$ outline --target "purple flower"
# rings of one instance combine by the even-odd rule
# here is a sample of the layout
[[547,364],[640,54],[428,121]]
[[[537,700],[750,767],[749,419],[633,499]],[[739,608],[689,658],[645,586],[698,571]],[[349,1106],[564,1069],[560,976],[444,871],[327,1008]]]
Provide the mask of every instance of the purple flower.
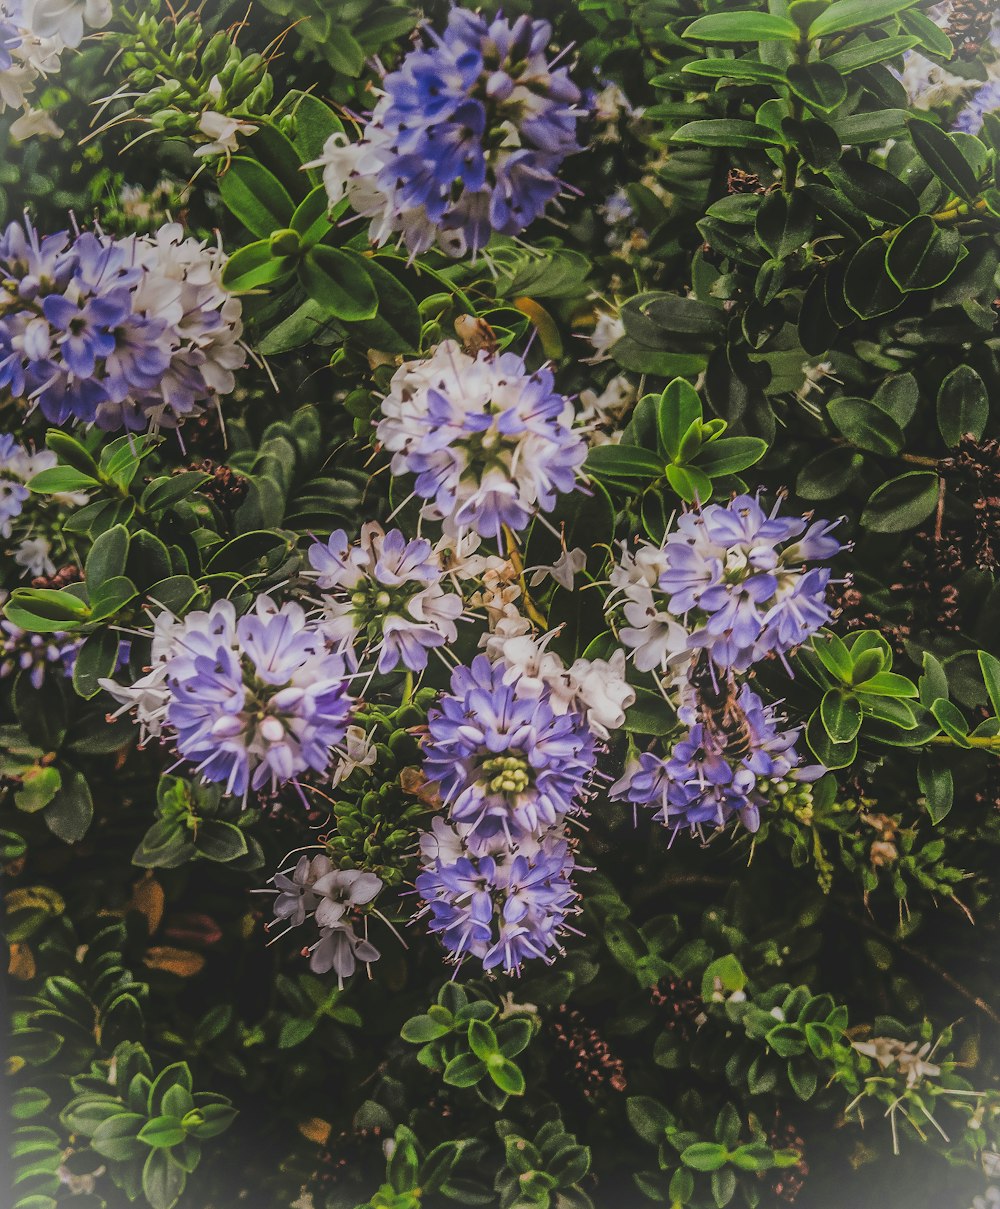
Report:
[[222,255],[194,239],[185,239],[179,225],[169,223],[153,236],[118,240],[98,232],[84,232],[71,240],[67,232],[41,239],[28,221],[8,226],[0,238],[0,383],[16,398],[37,404],[46,418],[57,425],[72,419],[111,430],[124,427],[136,430],[175,424],[234,387],[233,370],[244,363],[240,303],[221,286]]
[[63,676],[70,676],[82,640],[60,632],[45,634],[29,633],[8,620],[0,620],[0,679],[22,671],[27,676],[34,688],[40,689],[49,668],[55,669]]
[[54,340],[70,373],[79,378],[88,378],[94,374],[98,360],[105,358],[115,349],[114,327],[126,319],[130,310],[127,294],[115,292],[106,297],[93,297],[76,304],[65,296],[50,295],[43,301],[43,311],[54,331]]
[[486,970],[499,968],[510,974],[519,971],[525,960],[540,959],[551,963],[569,916],[576,913],[578,896],[572,881],[574,858],[570,845],[559,831],[548,832],[539,842],[528,843],[523,851],[500,849],[492,855],[474,855],[466,846],[468,835],[464,830],[451,829],[438,818],[433,831],[423,838],[424,867],[414,883],[425,904],[422,913],[429,916],[428,930],[438,934],[451,959],[460,964],[467,956],[478,958]]
[[954,130],[977,136],[982,129],[985,115],[1000,110],[1000,80],[994,79],[983,85],[969,100],[956,116],[953,125]]
[[547,688],[535,699],[517,699],[515,685],[504,683],[505,665],[492,665],[486,656],[478,656],[469,668],[458,667],[452,675],[451,691],[429,715],[423,768],[429,780],[438,785],[454,822],[467,826],[470,849],[483,850],[499,837],[511,846],[562,823],[566,816],[578,810],[595,764],[595,742],[584,718],[574,712],[555,713]]
[[521,358],[512,353],[467,355],[454,341],[446,341],[427,360],[404,364],[393,378],[389,395],[384,400],[377,436],[393,455],[392,468],[395,475],[414,474],[416,494],[427,501],[426,514],[443,521],[449,533],[474,528],[482,537],[499,537],[504,525],[515,531],[524,529],[537,511],[551,511],[559,494],[575,490],[576,475],[586,456],[586,441],[572,429],[573,406],[555,390],[552,372],[545,368],[530,374]]
[[691,631],[689,645],[709,650],[719,667],[744,671],[771,652],[781,655],[802,643],[829,619],[826,591],[830,571],[826,568],[805,569],[804,560],[831,557],[844,547],[830,535],[834,525],[818,521],[809,526],[803,517],[780,517],[776,508],[768,515],[754,496],[738,496],[725,505],[713,505],[683,514],[664,543],[657,586],[667,597],[667,612],[683,619]]
[[398,234],[414,254],[426,250],[437,237],[443,250],[457,256],[483,248],[492,231],[514,236],[524,230],[562,190],[559,172],[565,157],[580,150],[576,127],[582,115],[581,94],[564,67],[545,57],[552,30],[548,23],[525,15],[512,22],[500,16],[491,20],[456,6],[442,35],[429,31],[427,45],[411,51],[383,82],[383,93],[358,144],[348,145],[337,135],[324,148],[325,180],[332,204],[347,192],[357,211],[373,217],[371,236],[379,244]]
[[407,540],[399,530],[384,531],[375,521],[363,525],[360,542],[352,546],[343,530],[334,531],[326,544],[314,543],[308,553],[318,586],[330,594],[324,597],[324,631],[334,643],[362,641],[366,650],[379,650],[377,670],[384,674],[402,665],[414,672],[426,668],[429,651],[457,639],[456,621],[463,609],[462,597],[441,587],[442,572],[429,542],[424,539]]
[[331,749],[345,737],[351,705],[345,686],[347,674],[343,655],[329,652],[320,631],[308,625],[302,609],[292,602],[278,608],[266,597],[260,597],[255,613],[235,620],[231,605],[218,604],[195,626],[188,617],[182,642],[166,663],[166,681],[170,695],[165,718],[175,732],[178,752],[195,765],[206,781],[225,783],[225,792],[240,795],[289,782],[308,770],[324,773],[330,764]]
[[795,745],[799,730],[779,730],[776,707],[767,705],[744,683],[737,698],[741,716],[729,733],[704,716],[692,725],[666,758],[644,751],[611,790],[611,798],[653,808],[655,817],[675,831],[683,827],[699,832],[702,827],[720,828],[737,818],[750,831],[758,830],[761,810],[772,787],[783,782],[814,780],[825,770],[818,766],[802,766]]
[[288,923],[286,931],[303,924],[311,917],[319,931],[319,939],[307,948],[312,972],[320,974],[335,970],[340,985],[354,973],[358,963],[371,964],[379,959],[380,953],[367,939],[356,934],[353,928],[361,908],[369,905],[383,889],[383,881],[373,873],[354,869],[335,869],[329,857],[324,853],[313,857],[301,856],[294,869],[276,873],[272,879],[276,895],[273,906],[275,919]]

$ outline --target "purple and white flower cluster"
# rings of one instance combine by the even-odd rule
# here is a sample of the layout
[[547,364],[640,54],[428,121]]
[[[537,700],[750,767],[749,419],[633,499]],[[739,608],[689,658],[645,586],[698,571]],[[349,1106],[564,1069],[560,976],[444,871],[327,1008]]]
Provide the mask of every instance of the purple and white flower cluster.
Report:
[[324,180],[332,206],[346,195],[356,212],[371,218],[370,239],[379,245],[396,236],[416,255],[437,244],[455,257],[484,248],[493,232],[514,236],[525,230],[561,193],[560,169],[565,157],[581,150],[577,137],[581,95],[565,67],[545,55],[553,32],[548,22],[523,15],[512,22],[501,16],[491,19],[455,6],[442,36],[429,30],[430,45],[410,51],[397,70],[384,77],[383,94],[370,117],[360,141],[350,144],[341,133],[331,137],[323,152]]
[[555,710],[547,687],[537,694],[519,697],[506,665],[479,655],[470,666],[455,669],[450,692],[430,714],[423,769],[430,783],[437,786],[448,810],[448,822],[438,818],[421,842],[423,869],[415,881],[433,932],[439,933],[451,957],[459,963],[471,955],[487,968],[516,972],[524,961],[539,957],[549,962],[576,904],[573,847],[567,835],[567,819],[581,811],[596,759],[596,742],[582,714]]
[[324,629],[335,644],[363,642],[366,651],[378,651],[377,671],[384,674],[402,665],[414,673],[425,669],[429,652],[457,639],[456,621],[465,607],[461,595],[445,590],[439,558],[427,539],[407,540],[398,528],[385,532],[376,521],[364,524],[359,542],[352,544],[343,530],[336,530],[326,543],[314,543],[307,553],[319,587],[324,593]]
[[211,401],[234,390],[234,370],[245,364],[240,303],[220,284],[225,258],[221,250],[185,236],[180,224],[166,224],[153,237],[138,236],[116,239],[96,231],[40,237],[28,221],[10,224],[0,239],[0,392],[39,408],[47,420],[58,425],[73,420],[111,430],[171,426],[204,410]]
[[48,672],[54,669],[63,676],[71,675],[82,640],[61,632],[42,634],[26,631],[4,618],[0,623],[0,678],[22,673],[27,676],[35,689],[40,689]]
[[[767,514],[756,497],[737,496],[728,503],[683,513],[660,547],[642,542],[633,553],[625,549],[611,579],[613,608],[625,623],[619,632],[639,671],[655,673],[662,691],[673,695],[686,731],[666,759],[652,752],[643,752],[611,790],[614,797],[653,807],[663,824],[700,830],[704,826],[722,827],[736,817],[750,830],[757,830],[768,785],[816,778],[823,769],[802,766],[794,745],[799,731],[780,731],[775,706],[766,706],[747,684],[737,685],[736,676],[769,656],[781,659],[819,630],[829,618],[827,567],[806,564],[831,558],[844,547],[832,534],[836,523],[779,515],[778,505]],[[728,717],[718,726],[694,681],[698,666]]]
[[819,765],[802,767],[794,745],[800,733],[797,729],[780,731],[776,706],[763,704],[759,696],[743,683],[736,699],[741,712],[740,733],[732,735],[704,720],[694,722],[666,759],[649,751],[641,753],[622,778],[611,787],[611,797],[654,809],[654,817],[675,832],[685,827],[698,832],[704,827],[721,828],[736,817],[751,833],[759,828],[761,807],[766,804],[768,790],[788,782],[816,780],[825,770]]
[[352,869],[336,869],[327,855],[322,853],[312,857],[303,855],[294,866],[278,872],[272,879],[275,889],[274,918],[287,924],[285,933],[311,919],[319,930],[319,938],[306,949],[314,973],[323,974],[333,970],[337,975],[340,987],[354,973],[359,963],[369,966],[380,958],[380,952],[366,937],[356,934],[354,926],[362,908],[370,905],[383,888],[383,881],[373,873]]
[[830,575],[828,567],[806,567],[809,562],[830,559],[844,547],[831,533],[838,523],[779,515],[778,506],[766,514],[757,498],[747,495],[682,514],[660,548],[645,543],[634,556],[626,552],[611,580],[625,598],[624,615],[629,624],[621,633],[641,669],[665,668],[691,651],[706,649],[719,668],[742,672],[771,654],[781,657],[815,633],[830,617],[826,591]]
[[22,575],[51,576],[57,571],[52,557],[55,526],[52,520],[45,524],[45,510],[50,504],[59,507],[80,507],[87,503],[87,494],[82,492],[66,492],[32,496],[29,487],[31,480],[42,471],[54,468],[58,462],[57,456],[49,450],[36,450],[18,443],[10,433],[0,434],[0,538],[13,542],[9,550]]
[[10,135],[17,142],[35,135],[60,136],[62,132],[47,109],[33,107],[32,98],[40,81],[58,71],[62,52],[79,46],[87,29],[100,29],[110,21],[112,14],[111,0],[0,0],[0,115],[8,108],[22,110],[21,115],[11,124]]
[[178,754],[208,781],[222,784],[226,793],[244,796],[250,790],[275,789],[309,772],[326,774],[336,747],[346,736],[352,705],[346,686],[349,675],[344,655],[329,649],[324,634],[294,601],[278,607],[268,596],[260,596],[252,613],[237,618],[231,601],[216,601],[208,612],[193,612],[179,622],[168,616],[158,621],[153,640],[153,665],[143,678],[124,688],[107,679],[100,682],[128,710],[133,710],[145,733],[155,735],[165,731],[173,737]]
[[404,364],[393,377],[389,393],[382,402],[382,418],[377,427],[377,437],[392,454],[391,470],[396,476],[415,474],[415,493],[426,502],[424,513],[430,519],[444,521],[445,532],[456,533],[471,528],[483,536],[500,538],[504,525],[515,532],[524,529],[538,510],[551,511],[559,494],[575,490],[577,472],[586,458],[587,444],[572,428],[574,414],[571,402],[555,391],[553,375],[547,367],[530,374],[523,360],[514,353],[469,355],[455,341],[445,341],[428,359]]

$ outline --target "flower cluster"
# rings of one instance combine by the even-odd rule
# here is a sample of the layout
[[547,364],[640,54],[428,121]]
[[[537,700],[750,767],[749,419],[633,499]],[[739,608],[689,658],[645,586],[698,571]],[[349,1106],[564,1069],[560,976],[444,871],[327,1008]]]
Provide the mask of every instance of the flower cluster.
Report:
[[47,420],[59,425],[73,419],[109,430],[170,426],[202,411],[211,400],[234,389],[233,371],[245,363],[240,302],[220,285],[224,254],[194,238],[186,238],[180,224],[167,224],[154,235],[115,239],[98,232],[40,237],[29,222],[11,224],[0,238],[0,389],[39,408]]
[[251,789],[276,788],[310,771],[322,774],[329,769],[333,748],[345,738],[352,704],[346,692],[347,670],[343,655],[329,650],[322,630],[309,622],[302,607],[292,601],[279,607],[266,596],[259,597],[253,612],[237,619],[232,603],[218,600],[208,612],[193,612],[179,622],[168,616],[158,620],[154,632],[151,670],[126,688],[104,679],[101,684],[135,714],[146,734],[172,733],[179,755],[191,763],[206,781],[224,784],[226,793],[244,795]]
[[383,888],[382,880],[370,872],[336,869],[324,853],[311,857],[302,855],[295,866],[279,872],[271,879],[275,888],[274,917],[287,923],[286,932],[312,919],[319,930],[319,939],[306,949],[313,972],[321,974],[334,970],[341,988],[345,980],[353,975],[358,963],[369,965],[378,960],[381,955],[365,936],[359,936],[353,929],[359,909],[373,902]]
[[463,609],[462,597],[442,587],[443,572],[430,542],[424,539],[407,540],[397,528],[386,532],[375,521],[363,525],[359,542],[352,545],[343,530],[334,531],[327,543],[314,543],[307,552],[319,588],[324,591],[325,631],[335,643],[364,641],[366,651],[378,650],[377,671],[388,673],[401,665],[414,672],[425,669],[429,651],[457,639],[456,621]]
[[383,82],[384,93],[371,115],[360,141],[351,145],[342,135],[333,135],[323,150],[324,180],[333,205],[346,194],[356,212],[371,218],[370,237],[378,245],[398,236],[415,255],[427,250],[436,240],[445,252],[456,257],[485,248],[492,232],[516,236],[541,215],[564,187],[558,175],[564,158],[582,149],[575,139],[582,95],[564,67],[545,57],[552,30],[547,22],[524,15],[512,23],[500,15],[492,20],[458,7],[452,9],[443,35],[431,34],[431,45],[413,50]]
[[623,777],[611,787],[611,797],[654,809],[654,816],[675,832],[685,826],[695,832],[706,826],[720,829],[736,817],[750,832],[759,829],[761,807],[767,803],[769,787],[783,787],[787,782],[815,780],[824,770],[817,765],[802,767],[794,746],[799,730],[779,730],[776,706],[765,706],[758,695],[743,683],[728,717],[719,725],[706,710],[700,713],[701,720],[694,722],[666,759],[651,752],[642,752]]
[[537,510],[551,511],[558,494],[573,491],[577,472],[586,457],[586,443],[572,430],[573,408],[569,401],[555,391],[552,372],[545,368],[530,374],[521,358],[511,352],[493,356],[484,349],[474,356],[466,353],[453,341],[446,341],[426,360],[404,364],[393,377],[377,429],[378,438],[392,454],[392,472],[396,475],[415,474],[415,493],[427,502],[424,513],[431,519],[442,520],[448,533],[472,528],[485,537],[500,537],[504,525],[515,532],[524,529]]
[[460,962],[472,954],[488,969],[517,970],[524,960],[541,957],[547,960],[575,906],[573,850],[566,834],[566,820],[581,809],[596,759],[595,741],[582,714],[554,710],[549,689],[519,698],[508,666],[479,655],[470,666],[455,669],[450,692],[430,714],[423,771],[447,804],[449,821],[437,820],[421,842],[423,868],[415,883],[430,916],[430,931],[438,932],[452,957]]
[[637,665],[646,670],[666,665],[685,650],[707,649],[718,667],[742,672],[771,653],[783,656],[818,630],[831,614],[825,595],[830,571],[824,567],[805,568],[808,561],[829,559],[844,547],[831,533],[836,523],[779,516],[777,506],[768,515],[755,497],[739,496],[727,503],[681,514],[661,548],[646,546],[636,557],[626,554],[613,580],[626,596],[625,616],[631,625],[622,631],[622,640],[636,651]]
[[786,789],[789,782],[815,779],[823,770],[817,766],[802,767],[795,746],[798,730],[781,731],[776,710],[735,677],[769,655],[783,658],[827,622],[830,611],[826,598],[829,568],[805,566],[809,561],[829,559],[844,547],[832,534],[834,524],[765,512],[756,497],[737,496],[728,503],[683,513],[660,547],[643,542],[632,552],[625,549],[611,577],[613,608],[623,622],[618,631],[638,671],[654,673],[662,691],[673,696],[684,731],[666,758],[651,751],[641,753],[611,790],[614,797],[653,808],[663,823],[674,828],[722,827],[736,817],[750,830],[757,830],[769,788]]
[[[12,551],[15,564],[20,567],[22,575],[46,576],[55,574],[56,566],[52,559],[54,526],[50,520],[48,534],[39,531],[42,509],[37,506],[41,499],[56,507],[82,507],[87,501],[87,493],[80,491],[56,492],[43,497],[31,495],[28,486],[35,475],[57,466],[59,459],[48,449],[32,449],[15,441],[11,433],[0,433],[0,536],[6,540],[15,539]],[[24,511],[30,500],[36,506]]]
[[45,634],[32,633],[24,630],[4,618],[0,623],[0,679],[20,672],[27,676],[35,689],[40,689],[49,669],[55,669],[64,676],[70,676],[82,641],[78,638],[60,632]]
[[86,29],[102,29],[112,18],[111,0],[0,0],[0,115],[8,108],[23,110],[10,129],[11,138],[19,141],[34,135],[60,136],[62,132],[46,109],[32,107],[31,98],[41,80],[58,71],[62,52],[80,45]]

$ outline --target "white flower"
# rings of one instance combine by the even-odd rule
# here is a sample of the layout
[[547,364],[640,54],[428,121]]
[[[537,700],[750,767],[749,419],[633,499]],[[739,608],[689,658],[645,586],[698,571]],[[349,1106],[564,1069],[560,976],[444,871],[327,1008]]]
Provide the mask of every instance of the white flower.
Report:
[[915,52],[909,52],[905,58],[901,81],[907,92],[911,107],[920,110],[928,110],[951,104],[979,85],[981,81],[965,79],[954,75],[940,65]]
[[11,124],[9,132],[13,141],[21,142],[31,137],[59,137],[65,132],[57,125],[48,112],[40,109],[28,109]]
[[256,125],[207,109],[199,119],[198,128],[209,140],[208,144],[199,148],[194,154],[197,158],[213,155],[224,155],[228,157],[238,150],[238,137],[253,134],[257,129]]
[[626,660],[624,650],[617,649],[610,660],[579,658],[570,666],[568,674],[577,707],[585,710],[589,728],[598,737],[606,740],[624,724],[626,711],[636,700],[636,692],[626,681]]
[[595,356],[589,360],[595,362],[607,359],[614,344],[625,335],[624,323],[618,314],[601,311],[598,316],[594,329],[590,336],[589,340],[595,351]]
[[361,726],[352,725],[347,728],[345,739],[345,753],[341,758],[334,770],[331,779],[331,787],[335,787],[352,774],[355,769],[372,767],[377,758],[377,749]]
[[20,544],[14,555],[14,562],[25,569],[24,573],[33,576],[51,576],[55,574],[56,568],[50,556],[52,547],[50,542],[43,537],[25,539]]
[[657,609],[652,592],[647,589],[636,589],[623,609],[625,619],[629,624],[621,630],[622,641],[632,649],[635,666],[638,670],[646,672],[658,669],[665,672],[672,665],[689,658],[688,631],[669,613]]
[[564,550],[555,563],[550,566],[541,566],[535,569],[530,581],[530,586],[534,587],[539,585],[549,576],[568,591],[573,589],[575,575],[586,566],[586,552],[580,548],[575,548],[571,550]]
[[83,41],[85,26],[92,29],[103,28],[111,19],[113,10],[111,0],[35,0],[31,13],[31,31],[41,38],[59,39],[67,48],[76,48]]

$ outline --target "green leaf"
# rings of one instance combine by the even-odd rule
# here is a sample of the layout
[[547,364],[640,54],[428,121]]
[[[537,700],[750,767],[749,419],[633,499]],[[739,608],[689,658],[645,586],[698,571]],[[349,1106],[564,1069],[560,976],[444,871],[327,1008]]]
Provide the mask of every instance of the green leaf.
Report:
[[167,1148],[177,1145],[185,1139],[186,1132],[179,1118],[173,1116],[161,1115],[148,1120],[138,1133],[138,1138],[147,1145],[156,1148]]
[[378,311],[378,296],[363,257],[353,252],[318,245],[309,250],[299,267],[300,278],[309,296],[337,318],[351,322],[372,318]]
[[736,955],[728,954],[712,961],[703,972],[701,986],[701,997],[706,1002],[711,1002],[714,996],[720,992],[726,995],[743,990],[746,985],[746,975]]
[[623,729],[629,732],[652,736],[664,735],[670,732],[676,724],[677,718],[674,708],[660,693],[640,686],[635,689],[636,701],[627,709]]
[[956,447],[967,434],[977,441],[981,439],[989,418],[990,408],[987,388],[979,374],[971,366],[959,365],[945,377],[938,391],[936,406],[938,426],[947,445]]
[[953,58],[954,46],[945,31],[928,16],[914,7],[900,14],[901,26],[912,35],[925,52],[946,59]]
[[247,839],[243,831],[233,824],[217,819],[202,819],[193,838],[196,850],[200,856],[216,862],[226,862],[238,859],[248,851]]
[[202,485],[209,481],[211,476],[200,472],[184,472],[179,474],[155,478],[145,488],[140,500],[142,508],[147,512],[162,511],[187,498]]
[[755,222],[755,231],[761,242],[775,258],[783,259],[802,247],[812,235],[814,227],[813,209],[805,197],[797,193],[790,197],[777,191],[765,198],[758,211]]
[[242,247],[230,256],[223,270],[222,283],[230,292],[239,293],[254,290],[273,284],[290,275],[294,264],[286,258],[273,256],[269,240],[265,239]]
[[492,1080],[500,1090],[509,1095],[523,1095],[526,1087],[526,1082],[523,1074],[517,1065],[501,1056],[498,1061],[496,1056],[487,1063],[487,1069]]
[[58,768],[50,765],[44,767],[32,766],[21,775],[21,783],[14,796],[16,808],[25,813],[34,813],[46,807],[61,787],[62,777]]
[[627,1115],[634,1130],[645,1141],[653,1145],[658,1145],[663,1141],[665,1132],[671,1121],[671,1116],[667,1109],[657,1101],[647,1096],[629,1096],[626,1105]]
[[828,735],[836,743],[848,743],[856,737],[860,729],[862,720],[862,709],[856,697],[839,689],[835,689],[827,692],[822,699],[820,707],[821,718]]
[[879,671],[864,679],[860,670],[862,665],[860,658],[855,665],[854,683],[859,692],[872,695],[906,698],[915,698],[919,695],[917,688],[910,679],[889,671]]
[[927,808],[932,824],[936,825],[944,819],[952,808],[954,795],[954,785],[952,771],[939,760],[934,759],[929,753],[924,753],[919,759],[917,767],[917,779],[920,790],[925,798]]
[[717,1171],[726,1164],[729,1158],[729,1152],[726,1146],[713,1142],[698,1142],[687,1147],[680,1153],[680,1161],[686,1166],[694,1170],[702,1172],[712,1172]]
[[403,1039],[414,1044],[424,1044],[446,1035],[451,1031],[450,1023],[438,1020],[425,1014],[412,1017],[403,1024],[400,1034]]
[[836,109],[847,97],[847,84],[840,72],[828,64],[821,61],[804,64],[793,63],[788,67],[787,76],[790,89],[811,108],[822,113],[829,113]]
[[738,148],[755,147],[781,147],[784,141],[770,127],[739,119],[709,119],[692,121],[681,126],[671,137],[673,142],[682,144],[689,143],[704,147]]
[[144,1196],[152,1209],[170,1209],[178,1203],[183,1193],[187,1177],[184,1168],[167,1150],[157,1149],[150,1152],[143,1167],[142,1176],[142,1188]]
[[606,444],[597,446],[589,452],[583,471],[598,478],[654,480],[663,476],[665,468],[662,459],[653,453],[635,446]]
[[61,787],[45,810],[43,818],[50,831],[66,843],[74,843],[82,839],[88,830],[93,817],[93,802],[88,782],[79,771],[64,769]]
[[287,190],[275,176],[255,160],[239,156],[233,158],[228,169],[220,179],[218,186],[223,202],[250,233],[263,240],[268,238],[272,231],[290,227],[295,206]]
[[973,200],[979,191],[976,175],[952,137],[929,121],[913,119],[908,122],[908,128],[918,153],[932,170],[951,190],[967,200]]
[[114,1116],[108,1117],[97,1126],[90,1140],[90,1145],[98,1154],[115,1162],[124,1162],[139,1157],[145,1152],[145,1148],[136,1135],[147,1119],[142,1114],[120,1112]]
[[829,737],[820,717],[819,710],[815,710],[806,727],[806,742],[818,761],[828,769],[833,770],[851,765],[857,757],[858,744],[856,739],[846,743],[836,743]]
[[487,1062],[499,1052],[496,1034],[489,1024],[479,1020],[473,1019],[470,1023],[468,1029],[468,1038],[471,1051],[481,1060]]
[[914,5],[919,0],[835,0],[809,27],[808,36],[812,40],[846,32],[859,27],[879,23]]
[[757,463],[767,451],[769,445],[763,439],[754,437],[725,437],[704,444],[695,460],[696,467],[713,478],[738,473]]
[[715,13],[697,19],[684,30],[683,37],[704,42],[734,45],[744,43],[776,40],[797,42],[800,32],[793,22],[783,17],[752,10],[741,9],[735,11]]
[[98,485],[96,479],[90,474],[69,466],[59,466],[43,470],[33,476],[28,483],[29,490],[36,494],[58,494],[90,490]]
[[89,593],[107,580],[123,576],[129,549],[129,532],[123,525],[115,525],[104,532],[96,539],[87,557],[85,565],[85,577]]
[[673,460],[677,460],[682,437],[694,423],[702,421],[703,415],[702,403],[695,388],[683,378],[675,378],[665,389],[659,399],[656,410],[657,428],[660,442],[667,455]]
[[864,399],[842,397],[831,400],[827,406],[828,417],[852,445],[871,452],[886,455],[894,455],[900,452],[905,440],[903,432],[892,418],[879,408]]
[[891,108],[866,111],[840,118],[834,123],[837,134],[841,142],[849,146],[860,146],[873,143],[881,143],[891,138],[899,137],[905,133],[908,115],[906,110]]
[[980,650],[977,654],[985,685],[992,707],[994,716],[1000,717],[1000,661],[987,652]]
[[474,1085],[483,1077],[486,1069],[484,1065],[473,1053],[461,1053],[448,1062],[442,1075],[443,1081],[453,1086],[460,1087],[469,1087]]
[[787,84],[785,72],[778,67],[752,59],[711,58],[692,62],[683,65],[682,69],[685,73],[703,77],[732,79],[757,83]]
[[893,533],[915,528],[931,514],[937,506],[939,483],[937,474],[932,471],[913,471],[890,480],[875,490],[869,498],[861,517],[861,523],[864,527],[877,532]]
[[329,198],[325,187],[321,185],[314,188],[293,212],[290,222],[290,227],[299,234],[303,246],[308,247],[319,241],[331,228],[331,222],[328,216],[329,206]]
[[854,664],[851,652],[839,637],[829,632],[822,632],[812,638],[812,648],[824,666],[835,679],[851,684]]
[[949,278],[966,254],[961,235],[957,231],[940,228],[929,215],[917,215],[898,230],[890,242],[886,254],[886,269],[893,282],[904,292],[932,289],[942,284]]
[[930,709],[932,715],[941,727],[945,734],[949,736],[957,746],[968,749],[972,746],[968,741],[968,725],[964,716],[954,704],[945,699],[938,699],[932,703]]
[[863,455],[848,448],[833,448],[825,450],[812,459],[800,470],[796,482],[796,491],[805,498],[811,500],[824,500],[836,497],[852,484],[864,464]]
[[91,478],[96,482],[98,478],[98,465],[94,458],[81,442],[62,430],[53,428],[46,431],[46,446],[57,455],[60,461]]
[[187,1127],[188,1133],[201,1140],[208,1139],[219,1135],[229,1128],[237,1114],[237,1110],[228,1103],[212,1102],[198,1104],[198,1111],[201,1117],[201,1123],[189,1123]]
[[[919,38],[914,35],[898,35],[874,41],[863,38],[856,38],[846,48],[837,51],[825,58],[823,62],[844,76],[899,56],[919,43]],[[906,14],[903,20],[907,24],[906,18],[912,14]]]
[[707,474],[697,466],[680,466],[671,464],[666,467],[666,478],[670,485],[682,499],[689,503],[707,503],[711,498],[713,490],[711,480]]

